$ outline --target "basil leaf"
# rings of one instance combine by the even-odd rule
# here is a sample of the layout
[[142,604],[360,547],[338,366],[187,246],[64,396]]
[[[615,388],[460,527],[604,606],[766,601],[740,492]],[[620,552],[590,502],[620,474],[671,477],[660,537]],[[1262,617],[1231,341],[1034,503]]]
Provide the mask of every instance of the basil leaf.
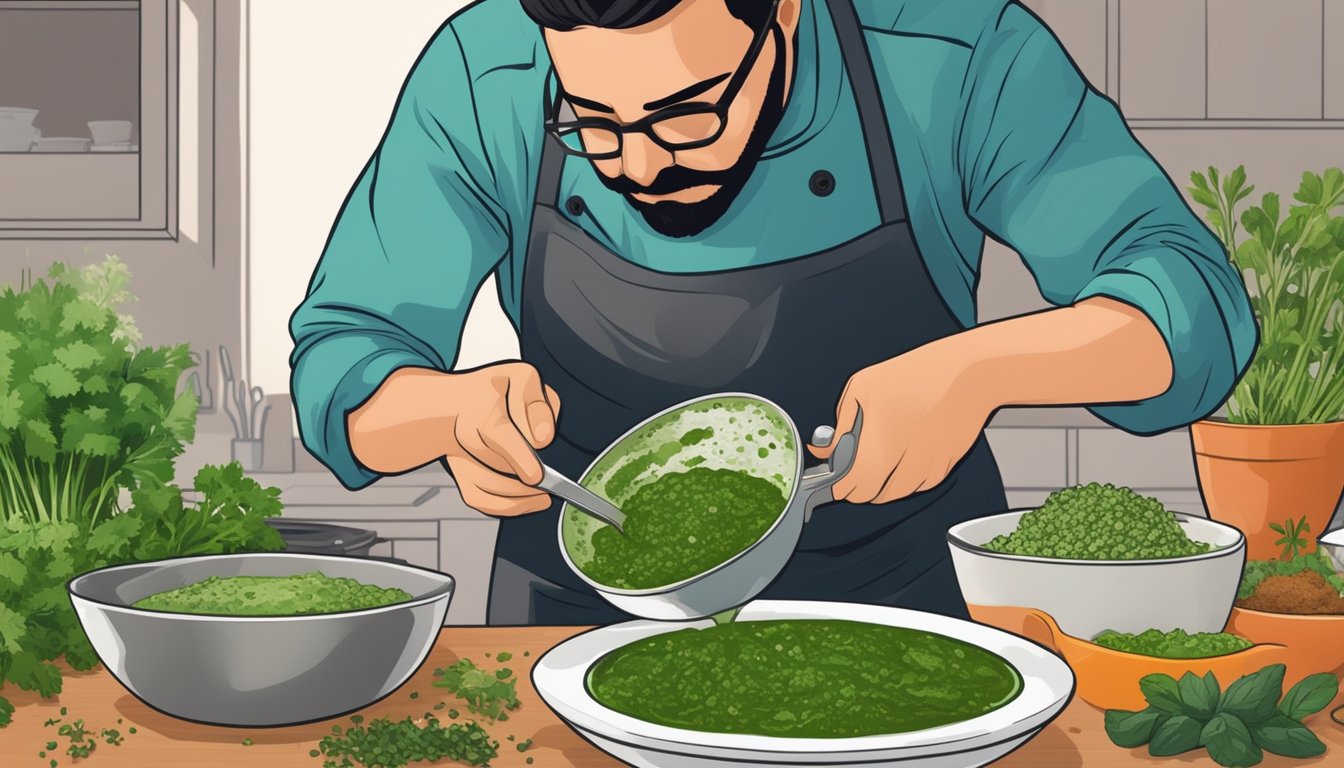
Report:
[[1325,752],[1326,747],[1307,727],[1281,714],[1252,730],[1252,736],[1256,743],[1266,751],[1286,757],[1301,759],[1319,756]]
[[1171,715],[1188,715],[1192,713],[1186,711],[1181,702],[1181,695],[1177,681],[1168,675],[1160,674],[1150,674],[1140,679],[1139,686],[1150,707]]
[[1202,723],[1208,721],[1216,711],[1220,694],[1218,683],[1211,672],[1202,678],[1188,671],[1179,682],[1180,701],[1188,715]]
[[1201,745],[1206,747],[1211,758],[1220,765],[1226,768],[1248,768],[1263,761],[1263,753],[1260,747],[1255,744],[1247,727],[1241,719],[1229,712],[1219,712],[1202,729],[1200,737]]
[[1173,756],[1199,748],[1202,728],[1202,722],[1187,716],[1179,715],[1170,718],[1156,730],[1149,745],[1149,754],[1158,757]]
[[1120,710],[1108,710],[1105,714],[1105,728],[1108,736],[1116,746],[1128,749],[1139,747],[1149,742],[1160,718],[1165,719],[1165,715],[1150,708],[1141,712],[1131,712]]
[[1218,709],[1219,713],[1228,713],[1236,716],[1246,724],[1252,726],[1258,725],[1270,719],[1277,712],[1277,705],[1282,695],[1282,684],[1286,668],[1284,664],[1274,664],[1255,673],[1243,677],[1231,684],[1221,697]]
[[1300,721],[1305,717],[1320,711],[1333,701],[1339,690],[1339,679],[1328,673],[1321,673],[1307,677],[1293,686],[1285,696],[1278,708],[1282,714],[1294,720]]

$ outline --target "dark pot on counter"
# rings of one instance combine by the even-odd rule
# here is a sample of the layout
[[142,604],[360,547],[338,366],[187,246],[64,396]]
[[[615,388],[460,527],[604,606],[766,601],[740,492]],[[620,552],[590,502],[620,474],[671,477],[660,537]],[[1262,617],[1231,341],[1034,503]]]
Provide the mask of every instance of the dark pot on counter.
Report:
[[284,540],[286,552],[301,554],[316,554],[355,557],[409,565],[404,559],[370,555],[372,547],[388,542],[373,531],[324,523],[289,520],[282,518],[273,518],[265,521],[278,532]]

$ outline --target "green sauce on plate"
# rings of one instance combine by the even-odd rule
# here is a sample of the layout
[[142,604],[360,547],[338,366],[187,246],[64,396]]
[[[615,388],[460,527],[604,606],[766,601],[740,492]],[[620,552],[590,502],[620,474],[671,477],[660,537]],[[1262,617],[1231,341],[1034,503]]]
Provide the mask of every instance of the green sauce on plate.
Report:
[[842,620],[776,620],[736,622],[700,629],[677,630],[637,641],[603,656],[588,673],[589,694],[609,709],[655,724],[696,731],[798,738],[843,738],[902,733],[965,721],[1002,708],[1020,694],[1023,680],[1014,668],[999,656],[969,643],[918,630]]
[[132,604],[136,608],[177,613],[241,616],[282,616],[324,614],[366,609],[408,601],[412,595],[400,589],[387,589],[362,583],[352,579],[328,577],[318,571],[282,577],[239,576],[233,577],[210,577],[203,581],[180,588],[151,595]]
[[581,568],[589,577],[602,584],[623,589],[645,589],[665,586],[710,570],[752,546],[774,524],[788,501],[776,484],[742,471],[695,467],[686,472],[668,474],[638,489],[621,507],[626,514],[625,535],[608,526],[596,531],[592,537],[593,559]]

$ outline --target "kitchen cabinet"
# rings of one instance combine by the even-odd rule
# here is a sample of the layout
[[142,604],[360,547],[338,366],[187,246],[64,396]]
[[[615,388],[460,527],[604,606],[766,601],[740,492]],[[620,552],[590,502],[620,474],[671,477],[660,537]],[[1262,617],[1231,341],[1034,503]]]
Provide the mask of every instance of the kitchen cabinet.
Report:
[[97,234],[171,239],[176,235],[178,120],[178,0],[0,0],[0,111],[0,237],[34,239],[81,237]]
[[1227,119],[1322,119],[1324,41],[1322,36],[1323,0],[1216,0],[1208,3],[1208,90],[1209,117]]
[[1323,69],[1325,101],[1324,105],[1324,115],[1327,120],[1344,120],[1344,0],[1324,0],[1323,27],[1324,52]]
[[1118,100],[1126,116],[1131,119],[1202,118],[1206,116],[1207,90],[1207,53],[1208,35],[1205,0],[1122,0],[1119,4],[1119,50],[1120,64]]

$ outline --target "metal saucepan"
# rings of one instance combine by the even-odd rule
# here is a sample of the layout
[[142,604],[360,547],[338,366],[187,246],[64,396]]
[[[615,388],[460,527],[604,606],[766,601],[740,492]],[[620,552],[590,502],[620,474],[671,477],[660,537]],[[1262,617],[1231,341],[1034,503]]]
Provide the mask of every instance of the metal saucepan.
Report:
[[[723,393],[693,399],[671,407],[636,425],[597,457],[577,482],[620,507],[638,490],[661,476],[695,467],[742,470],[775,483],[788,501],[773,524],[752,546],[718,566],[700,574],[663,587],[637,590],[615,588],[594,581],[581,568],[592,560],[591,536],[606,524],[567,503],[562,509],[558,529],[561,551],[569,567],[606,600],[630,614],[650,619],[677,621],[704,618],[742,606],[766,588],[784,568],[797,546],[803,526],[817,506],[835,501],[830,490],[852,465],[863,414],[859,413],[852,430],[841,437],[827,463],[803,471],[803,447],[796,424],[776,403],[747,393]],[[813,433],[813,445],[826,446],[834,436],[834,429],[823,425]]]

